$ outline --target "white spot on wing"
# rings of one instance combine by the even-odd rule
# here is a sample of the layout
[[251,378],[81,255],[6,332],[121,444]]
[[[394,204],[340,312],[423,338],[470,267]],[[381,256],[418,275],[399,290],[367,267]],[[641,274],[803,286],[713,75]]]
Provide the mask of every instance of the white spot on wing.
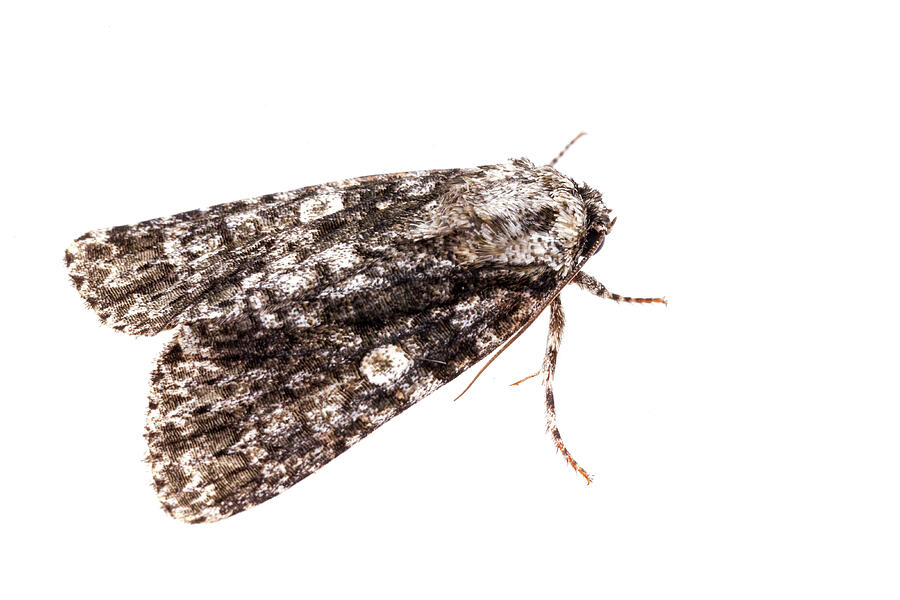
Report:
[[326,263],[332,268],[344,270],[354,268],[363,260],[355,251],[352,245],[347,243],[338,243],[331,247],[324,250],[318,255],[317,260],[321,262]]
[[360,369],[362,373],[373,385],[384,385],[399,379],[409,368],[411,362],[402,349],[395,345],[385,345],[377,348],[367,354],[361,362]]
[[334,191],[325,191],[320,194],[303,201],[299,207],[300,222],[307,223],[342,210],[344,207],[341,193]]

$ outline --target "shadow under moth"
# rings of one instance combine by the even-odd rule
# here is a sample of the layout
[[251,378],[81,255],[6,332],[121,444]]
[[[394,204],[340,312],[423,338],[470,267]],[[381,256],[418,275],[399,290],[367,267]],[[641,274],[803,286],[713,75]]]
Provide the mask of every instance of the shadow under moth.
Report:
[[65,252],[65,265],[78,292],[105,324],[130,334],[150,336],[169,329],[176,329],[152,373],[146,432],[153,483],[163,507],[176,519],[194,523],[217,521],[265,501],[313,473],[381,425],[488,356],[497,357],[549,306],[550,328],[542,369],[548,431],[565,459],[590,481],[563,444],[556,421],[552,383],[564,321],[559,292],[571,282],[601,297],[630,302],[665,302],[656,298],[630,298],[617,295],[581,271],[586,261],[600,249],[614,222],[599,193],[553,168],[570,144],[549,165],[537,166],[526,159],[473,168],[419,171],[361,177],[233,202],[130,225],[92,231],[76,239]]

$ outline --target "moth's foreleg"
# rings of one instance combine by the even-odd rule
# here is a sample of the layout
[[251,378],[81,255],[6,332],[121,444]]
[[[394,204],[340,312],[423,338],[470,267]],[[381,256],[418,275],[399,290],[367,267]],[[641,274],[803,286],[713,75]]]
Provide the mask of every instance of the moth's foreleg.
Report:
[[520,384],[541,374],[541,371],[538,371],[521,379],[509,385],[512,386],[516,386]]
[[546,353],[542,368],[543,376],[543,384],[545,388],[545,413],[547,430],[551,435],[556,446],[568,463],[590,483],[592,479],[590,475],[582,468],[578,464],[565,446],[558,428],[552,384],[555,372],[557,358],[565,322],[561,299],[557,296],[550,305],[550,324],[547,342]]
[[662,303],[667,305],[667,300],[664,298],[637,298],[620,295],[612,292],[601,283],[589,275],[579,272],[572,281],[578,286],[602,298],[610,299],[617,302],[636,303]]

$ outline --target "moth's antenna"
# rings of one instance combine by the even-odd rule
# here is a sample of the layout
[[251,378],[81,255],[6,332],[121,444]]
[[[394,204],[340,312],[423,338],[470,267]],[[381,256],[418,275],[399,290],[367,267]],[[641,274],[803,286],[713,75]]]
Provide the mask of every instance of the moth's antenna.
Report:
[[576,141],[586,134],[586,132],[581,132],[564,147],[559,153],[547,166],[553,167],[562,157]]

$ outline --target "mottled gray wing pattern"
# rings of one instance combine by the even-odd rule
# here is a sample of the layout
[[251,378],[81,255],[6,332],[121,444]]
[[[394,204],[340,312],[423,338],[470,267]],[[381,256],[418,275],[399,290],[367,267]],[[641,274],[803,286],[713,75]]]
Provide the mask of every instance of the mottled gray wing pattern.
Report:
[[[191,522],[216,521],[266,500],[309,475],[396,414],[449,381],[499,346],[536,312],[560,279],[557,271],[504,263],[505,255],[494,257],[483,241],[474,255],[465,245],[471,236],[465,229],[445,228],[446,215],[434,213],[435,203],[484,170],[434,171],[378,176],[315,187],[84,235],[65,253],[70,275],[80,292],[106,323],[130,333],[151,334],[170,327],[178,328],[153,373],[147,432],[154,483],[163,505],[174,517]],[[469,219],[467,206],[448,202],[449,222]],[[559,221],[536,211],[532,227],[550,229]],[[518,171],[499,166],[490,176],[514,182]],[[491,236],[494,223],[472,217]]]
[[[344,310],[320,310],[329,302],[317,297],[305,300],[309,314],[290,302],[248,307],[241,317],[205,319],[182,325],[153,372],[148,437],[155,485],[164,507],[176,518],[193,522],[218,520],[262,502],[311,474],[386,421],[446,383],[496,348],[538,307],[542,298],[536,290],[510,290],[498,278],[488,283],[460,270],[438,269],[422,279],[421,272],[398,269],[374,279],[391,288],[374,287],[345,298]],[[316,315],[314,325],[307,322],[308,314]]]
[[319,218],[373,204],[373,198],[404,198],[410,203],[422,203],[433,196],[434,191],[450,179],[465,174],[466,170],[438,170],[374,176],[262,196],[130,225],[92,231],[75,240],[65,253],[65,261],[71,280],[84,299],[106,324],[131,334],[153,335],[180,322],[208,314],[244,291],[236,286],[246,275],[264,270],[266,265],[300,249],[327,243],[328,231],[306,226]]

